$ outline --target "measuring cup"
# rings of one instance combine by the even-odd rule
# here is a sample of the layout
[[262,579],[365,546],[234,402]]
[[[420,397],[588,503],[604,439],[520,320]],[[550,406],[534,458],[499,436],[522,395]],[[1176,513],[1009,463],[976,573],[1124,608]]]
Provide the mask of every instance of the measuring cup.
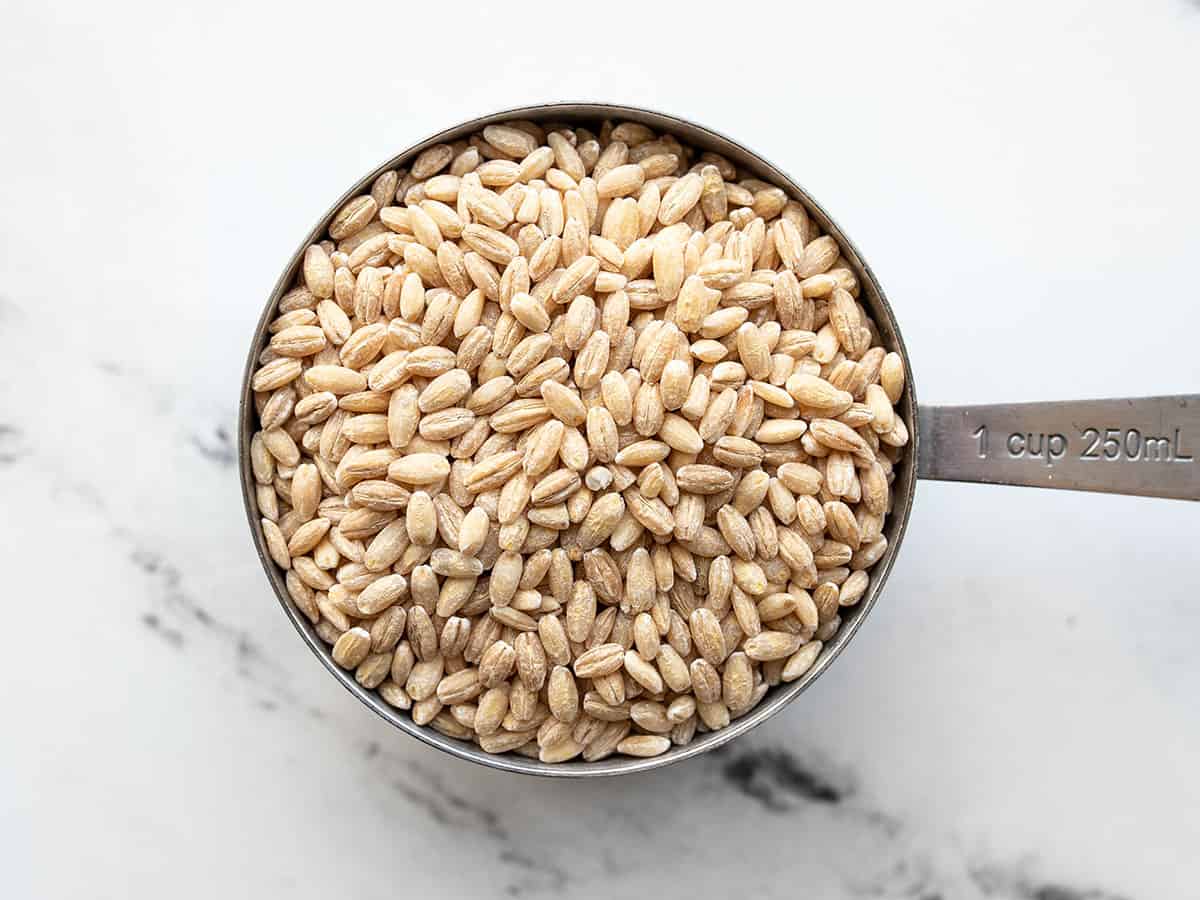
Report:
[[[728,138],[690,121],[634,107],[594,103],[560,103],[509,109],[456,125],[414,145],[360,179],[329,209],[296,250],[267,301],[250,348],[242,384],[239,427],[240,472],[246,513],[258,555],[281,606],[310,649],[337,680],[369,708],[402,731],[459,758],[509,772],[557,777],[595,777],[646,771],[691,758],[742,735],[781,710],[821,675],[851,640],[879,598],[903,540],[918,478],[1029,486],[1200,500],[1200,394],[1140,398],[968,406],[918,406],[908,355],[895,316],[876,277],[848,236],[807,192],[775,166]],[[858,605],[841,610],[843,623],[806,674],[795,682],[774,687],[757,707],[719,731],[700,734],[690,743],[650,759],[611,757],[602,761],[549,764],[520,756],[488,754],[472,744],[415,724],[408,715],[392,708],[333,662],[330,651],[289,598],[282,573],[270,559],[258,521],[248,444],[256,428],[251,379],[278,303],[300,270],[305,249],[324,234],[334,214],[353,196],[367,192],[380,173],[406,164],[431,145],[462,139],[488,125],[512,119],[597,125],[604,119],[639,122],[696,148],[721,154],[746,173],[777,186],[803,204],[822,230],[836,239],[860,282],[860,299],[876,323],[883,344],[904,358],[906,387],[897,409],[911,433],[908,451],[895,469],[892,510],[884,530],[889,546],[872,570],[869,589]]]

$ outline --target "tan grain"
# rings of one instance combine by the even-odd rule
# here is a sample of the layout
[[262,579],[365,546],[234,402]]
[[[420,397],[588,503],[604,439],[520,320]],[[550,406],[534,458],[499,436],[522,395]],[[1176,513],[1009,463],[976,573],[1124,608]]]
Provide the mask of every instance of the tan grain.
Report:
[[404,170],[386,172],[333,213],[323,238],[305,249],[296,283],[282,298],[251,385],[261,428],[248,443],[264,550],[286,574],[288,595],[359,683],[420,723],[493,752],[518,752],[552,762],[657,755],[745,714],[774,685],[804,677],[840,624],[839,609],[861,602],[870,587],[870,568],[884,556],[893,471],[910,437],[902,414],[905,361],[880,343],[858,280],[835,241],[786,192],[635,122],[587,129],[515,121],[493,124],[468,140],[427,148]]

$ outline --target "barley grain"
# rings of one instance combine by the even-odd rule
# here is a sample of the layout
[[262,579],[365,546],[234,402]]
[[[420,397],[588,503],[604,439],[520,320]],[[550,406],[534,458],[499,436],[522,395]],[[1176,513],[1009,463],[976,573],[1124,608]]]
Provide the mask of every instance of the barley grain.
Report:
[[772,685],[802,678],[840,624],[839,608],[861,602],[884,551],[891,472],[910,436],[897,407],[904,394],[904,361],[884,347],[861,302],[858,278],[801,204],[714,154],[698,154],[638,123],[612,123],[594,132],[505,121],[463,142],[428,147],[405,171],[388,171],[331,216],[327,239],[306,247],[296,285],[283,297],[252,383],[261,427],[248,446],[266,553],[285,571],[289,596],[357,681],[421,723],[490,751],[535,754],[547,761],[657,755],[746,713]]

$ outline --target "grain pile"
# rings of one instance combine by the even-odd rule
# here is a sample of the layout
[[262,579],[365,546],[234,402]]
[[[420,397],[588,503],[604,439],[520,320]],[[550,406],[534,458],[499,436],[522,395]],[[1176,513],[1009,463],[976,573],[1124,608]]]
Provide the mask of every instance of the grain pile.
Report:
[[586,129],[513,121],[420,153],[408,170],[388,171],[334,215],[326,239],[307,248],[297,284],[282,298],[252,383],[261,429],[250,442],[264,540],[297,607],[357,681],[422,724],[495,753],[516,752],[551,762],[660,754],[750,711],[772,686],[802,677],[840,625],[839,609],[860,601],[883,550],[892,471],[909,437],[895,406],[903,391],[904,363],[881,346],[878,331],[856,299],[860,285],[838,248],[781,189],[738,173],[728,161],[631,122]]

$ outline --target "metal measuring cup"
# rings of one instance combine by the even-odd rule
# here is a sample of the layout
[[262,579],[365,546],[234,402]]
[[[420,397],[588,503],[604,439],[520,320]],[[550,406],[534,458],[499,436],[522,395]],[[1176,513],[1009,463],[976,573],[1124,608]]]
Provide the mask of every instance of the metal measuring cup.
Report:
[[[592,777],[648,771],[699,755],[742,735],[784,708],[821,675],[853,637],[883,590],[906,530],[917,478],[1043,487],[1200,500],[1200,394],[1148,398],[945,407],[918,406],[908,357],[893,311],[871,269],[845,233],[804,189],[771,163],[732,140],[696,123],[640,108],[596,103],[559,103],[509,109],[456,125],[412,146],[356,182],[321,218],[292,256],[267,301],[251,344],[243,378],[239,414],[239,453],[243,501],[257,553],[282,608],[308,646],[334,678],[378,715],[409,735],[457,757],[504,771],[556,777]],[[875,320],[883,345],[899,352],[905,364],[905,390],[897,409],[910,431],[909,449],[895,469],[891,511],[884,530],[888,547],[871,572],[871,584],[859,604],[842,610],[842,625],[804,677],[772,689],[759,705],[721,730],[698,735],[692,742],[649,759],[613,757],[600,761],[550,764],[512,754],[490,755],[472,744],[415,724],[408,715],[387,705],[376,692],[362,687],[332,660],[330,651],[289,598],[282,573],[271,560],[259,525],[248,446],[256,428],[251,379],[280,299],[294,282],[306,248],[324,234],[334,214],[353,196],[366,192],[382,172],[406,165],[427,147],[464,138],[490,125],[515,118],[596,125],[604,119],[632,121],[675,135],[685,144],[724,155],[742,171],[778,186],[804,206],[823,231],[836,239],[861,284],[860,300]]]

